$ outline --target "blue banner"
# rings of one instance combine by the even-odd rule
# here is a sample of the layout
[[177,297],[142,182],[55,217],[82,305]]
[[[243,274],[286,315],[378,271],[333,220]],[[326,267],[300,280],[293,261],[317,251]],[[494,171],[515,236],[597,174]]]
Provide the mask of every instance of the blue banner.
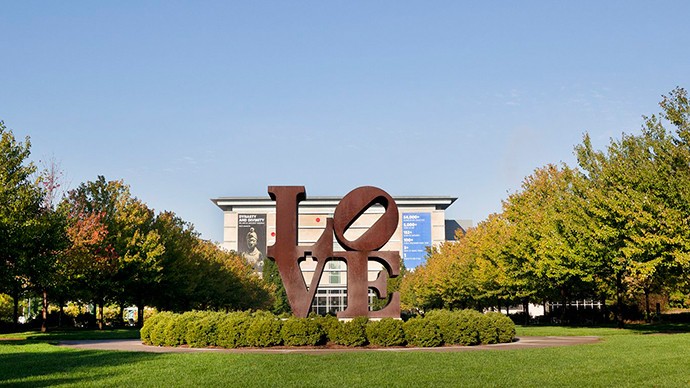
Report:
[[432,245],[431,232],[431,213],[427,212],[421,212],[417,213],[403,213],[402,232],[403,262],[406,268],[412,269],[425,262],[426,248]]

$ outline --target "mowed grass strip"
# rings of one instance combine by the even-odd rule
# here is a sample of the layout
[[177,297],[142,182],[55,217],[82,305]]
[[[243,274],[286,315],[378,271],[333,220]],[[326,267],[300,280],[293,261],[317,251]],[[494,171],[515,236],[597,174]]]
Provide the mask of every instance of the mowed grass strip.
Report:
[[67,385],[90,386],[116,385],[161,386],[370,386],[528,386],[550,387],[615,386],[668,387],[687,386],[690,382],[690,334],[642,334],[650,331],[633,329],[621,330],[602,328],[530,328],[519,328],[518,335],[566,335],[575,331],[579,335],[598,335],[604,337],[600,343],[556,348],[461,352],[385,352],[377,351],[320,355],[286,354],[169,353],[163,354],[77,350],[55,346],[42,340],[0,341],[0,385],[25,386]]

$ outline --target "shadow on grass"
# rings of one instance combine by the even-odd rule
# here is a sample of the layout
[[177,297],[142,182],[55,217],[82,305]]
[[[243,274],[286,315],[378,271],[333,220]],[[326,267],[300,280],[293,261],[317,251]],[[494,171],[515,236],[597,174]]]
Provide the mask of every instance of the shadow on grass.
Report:
[[135,339],[140,338],[140,334],[139,329],[134,328],[107,329],[103,330],[85,329],[55,329],[44,333],[39,331],[28,331],[12,333],[8,333],[0,335],[0,341],[7,339],[27,339],[41,341],[77,340],[123,339]]
[[690,332],[690,323],[681,323],[663,322],[661,323],[654,323],[648,324],[644,323],[626,324],[624,328],[638,332],[642,334],[661,334],[684,333]]
[[[120,373],[115,367],[148,361],[160,356],[159,354],[149,353],[125,352],[82,351],[37,352],[31,351],[25,351],[16,353],[0,354],[0,386],[14,386],[39,387],[70,383],[75,384],[82,382],[95,383],[104,378]],[[18,344],[36,343],[33,341],[5,341],[3,345],[14,343]],[[84,377],[73,377],[75,373]]]
[[[667,334],[690,333],[690,323],[659,322],[655,323],[627,323],[620,331],[621,333],[629,332],[633,332],[637,334]],[[598,329],[603,329],[610,333],[615,333],[620,329],[614,324],[582,325],[557,325],[549,324],[545,325],[537,324],[535,325],[521,326],[529,330],[551,330],[552,328],[553,333],[548,335],[573,335],[572,332],[582,332],[574,335],[590,335],[586,331],[595,331]]]

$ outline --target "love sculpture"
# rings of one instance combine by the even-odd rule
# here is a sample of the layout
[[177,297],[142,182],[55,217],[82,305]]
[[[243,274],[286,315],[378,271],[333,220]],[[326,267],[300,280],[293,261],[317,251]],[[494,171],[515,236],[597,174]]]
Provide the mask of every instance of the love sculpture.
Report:
[[[333,218],[326,219],[326,228],[315,244],[307,246],[298,246],[298,203],[307,198],[304,186],[269,186],[268,191],[270,196],[276,203],[276,237],[274,245],[268,247],[267,257],[276,262],[294,315],[301,317],[307,316],[326,263],[332,260],[342,260],[346,262],[347,270],[347,308],[337,313],[338,318],[350,318],[360,316],[376,318],[391,317],[400,318],[400,297],[398,292],[387,294],[387,279],[399,276],[400,254],[396,251],[380,251],[396,230],[399,218],[397,205],[391,196],[379,188],[368,186],[356,188],[342,198],[335,210]],[[345,237],[345,232],[367,209],[376,204],[383,206],[384,214],[360,237],[351,241]],[[316,269],[309,288],[305,283],[299,264],[311,256],[316,262]],[[368,311],[368,289],[372,289],[379,298],[389,296],[388,304],[380,310]],[[368,282],[368,265],[370,260],[380,263],[384,268],[375,281]],[[333,251],[333,235],[345,251]]]

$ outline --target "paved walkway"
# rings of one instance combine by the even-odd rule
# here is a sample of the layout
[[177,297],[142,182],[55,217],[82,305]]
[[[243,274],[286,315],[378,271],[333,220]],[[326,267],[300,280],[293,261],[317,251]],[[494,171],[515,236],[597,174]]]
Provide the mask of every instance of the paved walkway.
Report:
[[547,337],[522,337],[511,343],[473,346],[446,346],[433,348],[392,347],[380,348],[320,347],[300,347],[244,348],[234,349],[212,348],[162,347],[143,345],[140,340],[80,340],[60,341],[58,345],[81,349],[100,350],[111,350],[145,352],[165,353],[174,352],[211,352],[234,353],[252,353],[275,354],[287,353],[322,354],[345,352],[380,351],[391,352],[412,351],[445,352],[519,349],[577,345],[593,343],[600,341],[600,337],[588,336],[551,336]]

